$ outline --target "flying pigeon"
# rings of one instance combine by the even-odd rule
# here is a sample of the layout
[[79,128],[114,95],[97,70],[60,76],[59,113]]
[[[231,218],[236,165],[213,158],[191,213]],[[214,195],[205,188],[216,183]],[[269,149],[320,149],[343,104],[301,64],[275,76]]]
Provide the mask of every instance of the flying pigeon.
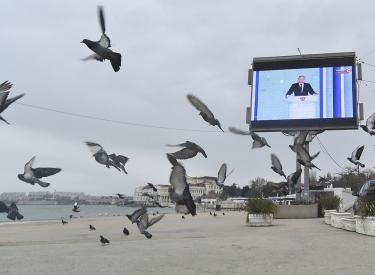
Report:
[[271,162],[272,164],[271,169],[278,174],[282,176],[284,176],[285,179],[286,177],[286,176],[284,172],[282,171],[282,167],[281,163],[279,159],[275,154],[271,154]]
[[131,233],[126,229],[128,228],[124,228],[123,231],[123,232],[125,235],[129,235]]
[[109,157],[113,162],[116,168],[120,169],[126,174],[128,174],[125,169],[125,163],[130,159],[122,155],[110,154]]
[[157,192],[157,188],[151,183],[147,183],[153,190],[153,191]]
[[195,217],[196,213],[196,206],[190,193],[189,186],[186,181],[186,172],[184,168],[180,163],[172,168],[170,176],[170,182],[173,187],[168,189],[171,200],[176,203],[176,212],[186,214],[190,214]]
[[93,156],[97,162],[101,164],[106,166],[108,169],[111,166],[115,167],[116,169],[120,171],[120,170],[109,157],[107,153],[102,147],[101,145],[93,142],[87,141],[85,143],[89,148],[92,153],[94,153]]
[[317,153],[315,156],[311,157],[308,152],[301,144],[297,143],[295,145],[294,143],[294,148],[300,159],[297,160],[300,164],[309,168],[310,169],[315,168],[321,170],[317,167],[311,162],[313,158],[317,156]]
[[164,216],[165,214],[160,215],[150,220],[148,214],[143,214],[140,218],[139,220],[136,220],[137,226],[141,234],[144,234],[148,239],[152,238],[152,235],[146,230],[154,224],[161,220]]
[[130,216],[129,214],[125,215],[132,223],[133,224],[138,218],[144,214],[148,213],[147,212],[147,210],[145,206],[142,207],[142,208],[135,210]]
[[177,159],[187,159],[195,157],[198,153],[201,153],[206,159],[207,157],[207,156],[204,150],[198,145],[192,142],[188,141],[187,141],[184,143],[175,145],[171,145],[167,144],[166,146],[173,147],[185,147],[185,148],[181,150],[174,153],[171,153],[172,156]]
[[215,118],[213,114],[203,102],[193,94],[188,94],[187,97],[191,104],[199,111],[200,111],[199,115],[201,115],[203,119],[211,125],[214,126],[216,125],[224,132],[222,128],[221,127],[219,120]]
[[266,188],[271,188],[273,189],[271,193],[271,194],[282,193],[285,195],[289,192],[288,191],[286,188],[287,185],[286,182],[275,183],[273,182],[267,182],[267,184],[262,186],[262,190],[264,190]]
[[[289,145],[290,149],[294,152],[298,153],[298,151],[296,151],[296,148],[299,146],[303,148],[304,148],[303,146],[305,142],[307,136],[309,132],[308,130],[303,130],[305,131],[301,131],[299,135],[295,138],[294,143],[293,145]],[[319,152],[312,156],[309,155],[310,161],[314,159],[319,155],[320,151]]]
[[76,203],[78,202],[75,202],[74,207],[72,210],[74,212],[80,212],[80,210],[78,210],[79,208],[78,204]]
[[295,172],[290,174],[287,178],[287,183],[289,191],[289,193],[291,193],[293,186],[297,184],[297,182],[301,175],[302,171],[301,167],[300,169]]
[[152,199],[154,199],[154,196],[149,194],[145,192],[141,194],[143,195],[141,196],[146,196]]
[[224,163],[220,168],[218,173],[218,177],[214,179],[216,180],[215,181],[218,186],[223,188],[224,186],[224,182],[226,179],[226,177],[230,175],[234,170],[234,169],[228,174],[226,174],[227,170],[227,164]]
[[67,221],[62,220],[62,224],[64,225],[68,223]]
[[373,135],[375,135],[375,113],[373,113],[366,121],[366,125],[361,125],[361,127],[364,131],[368,133],[372,136]]
[[114,193],[113,194],[117,195],[120,199],[124,199],[124,194],[116,193],[118,194]]
[[271,147],[267,142],[265,138],[252,131],[248,132],[241,130],[232,126],[228,128],[230,132],[240,135],[249,135],[252,137],[253,141],[252,147],[251,149],[261,148],[262,147],[267,146],[271,148]]
[[103,11],[103,7],[99,6],[98,8],[99,14],[99,18],[102,31],[102,35],[99,41],[95,42],[87,39],[85,39],[80,43],[83,43],[95,53],[95,54],[89,56],[81,60],[85,61],[94,59],[98,61],[103,62],[106,58],[110,61],[113,68],[116,73],[120,70],[121,62],[121,54],[116,53],[109,49],[111,46],[109,37],[105,33],[105,24]]
[[96,228],[90,224],[89,226],[90,230],[96,230]]
[[37,168],[33,169],[32,166],[34,162],[35,158],[35,155],[30,161],[25,164],[24,169],[24,173],[22,174],[18,174],[18,178],[22,181],[26,182],[34,186],[36,182],[38,184],[42,187],[47,187],[51,184],[39,180],[39,179],[53,175],[60,172],[62,170],[59,168]]
[[[6,81],[1,84],[0,85],[0,114],[4,111],[8,106],[17,100],[21,98],[25,95],[24,93],[19,95],[12,98],[7,99],[9,94],[9,91],[7,90],[10,90],[13,84],[7,81]],[[0,119],[7,123],[9,126],[9,123],[0,115]]]
[[12,205],[6,206],[6,204],[4,202],[0,201],[0,213],[8,213],[7,218],[12,220],[15,221],[16,219],[19,220],[23,219],[25,217],[19,213],[16,205],[13,201],[11,204]]
[[105,238],[101,235],[100,236],[100,243],[101,241],[102,245],[105,245],[107,242],[109,245],[110,241],[109,240]]
[[362,147],[358,146],[352,153],[351,157],[347,159],[354,164],[357,165],[361,166],[363,169],[365,166],[365,165],[359,162],[361,156],[364,149],[364,144]]

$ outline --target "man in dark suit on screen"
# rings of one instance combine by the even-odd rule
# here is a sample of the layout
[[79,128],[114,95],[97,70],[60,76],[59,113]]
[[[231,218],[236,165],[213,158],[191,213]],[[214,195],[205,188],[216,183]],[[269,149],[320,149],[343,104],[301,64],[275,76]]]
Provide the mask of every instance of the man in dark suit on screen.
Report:
[[298,83],[296,83],[292,84],[289,90],[286,94],[285,96],[286,98],[290,96],[293,92],[295,96],[307,96],[310,94],[314,96],[317,96],[317,94],[313,89],[309,83],[305,83],[305,76],[299,76],[298,79]]

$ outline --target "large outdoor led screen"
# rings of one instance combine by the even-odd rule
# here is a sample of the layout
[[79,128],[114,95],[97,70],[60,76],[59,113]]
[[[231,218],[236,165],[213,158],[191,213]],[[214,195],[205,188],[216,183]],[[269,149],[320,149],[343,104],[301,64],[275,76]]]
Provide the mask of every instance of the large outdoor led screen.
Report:
[[356,91],[354,53],[352,58],[345,57],[325,58],[316,54],[311,60],[305,55],[304,59],[288,60],[284,57],[282,61],[272,61],[253,63],[252,99],[251,106],[251,131],[269,131],[315,129],[350,129],[357,128]]

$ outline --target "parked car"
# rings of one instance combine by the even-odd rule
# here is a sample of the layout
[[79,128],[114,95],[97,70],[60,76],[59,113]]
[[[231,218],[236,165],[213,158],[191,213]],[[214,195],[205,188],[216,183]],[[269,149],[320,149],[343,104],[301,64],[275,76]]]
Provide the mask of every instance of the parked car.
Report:
[[352,195],[357,197],[354,202],[353,205],[353,211],[355,215],[358,215],[359,213],[359,204],[358,199],[361,198],[365,200],[375,200],[375,180],[369,180],[371,181],[366,181],[362,187],[359,192],[353,192]]

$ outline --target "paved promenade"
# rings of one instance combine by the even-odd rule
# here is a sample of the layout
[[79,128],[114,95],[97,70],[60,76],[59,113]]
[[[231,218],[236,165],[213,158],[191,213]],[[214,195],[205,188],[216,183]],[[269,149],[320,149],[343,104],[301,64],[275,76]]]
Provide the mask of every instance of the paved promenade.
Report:
[[[255,228],[246,226],[244,212],[225,212],[225,217],[219,211],[217,217],[210,216],[209,212],[203,212],[194,217],[188,216],[183,220],[179,214],[168,214],[158,223],[149,228],[149,232],[153,235],[152,239],[146,239],[126,217],[111,217],[68,219],[68,224],[63,226],[60,221],[20,224],[0,224],[1,274],[89,274],[93,275],[112,274],[270,274],[374,274],[375,238],[341,230],[325,225],[323,219],[277,220],[272,227]],[[102,246],[99,241],[100,234],[109,239],[110,245]],[[131,234],[127,237],[121,232],[126,226]],[[96,227],[96,231],[89,231],[89,223]]]

